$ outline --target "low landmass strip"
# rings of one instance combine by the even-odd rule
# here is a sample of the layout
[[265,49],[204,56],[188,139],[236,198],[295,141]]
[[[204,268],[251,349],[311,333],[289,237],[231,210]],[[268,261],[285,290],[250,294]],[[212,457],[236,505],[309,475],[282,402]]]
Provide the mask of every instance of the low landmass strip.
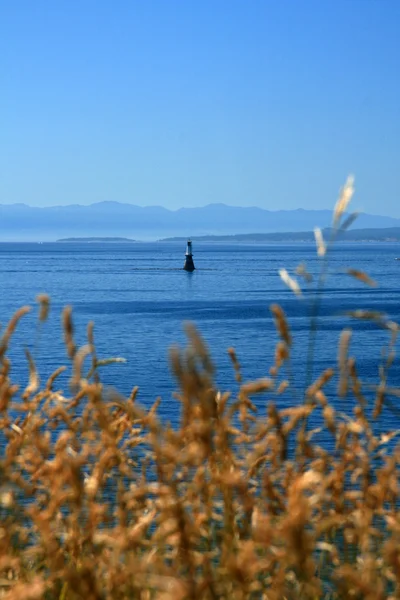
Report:
[[122,237],[71,237],[69,238],[64,238],[56,240],[59,243],[79,242],[90,243],[96,242],[119,243],[136,243],[136,240]]
[[[191,240],[202,242],[240,242],[247,243],[284,242],[313,242],[315,239],[313,230],[306,232],[286,232],[264,233],[234,234],[236,235],[213,235],[193,236]],[[400,227],[394,227],[390,228],[373,228],[344,231],[339,232],[337,240],[342,241],[369,242],[377,242],[400,241]],[[167,242],[182,242],[187,239],[183,237],[172,237],[159,240]],[[323,230],[323,236],[328,241],[333,229],[327,228]]]

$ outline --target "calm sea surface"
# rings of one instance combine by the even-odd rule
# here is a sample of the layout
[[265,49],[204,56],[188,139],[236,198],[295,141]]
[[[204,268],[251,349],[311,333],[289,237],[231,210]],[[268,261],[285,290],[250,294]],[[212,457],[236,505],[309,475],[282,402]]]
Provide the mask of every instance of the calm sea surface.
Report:
[[[296,299],[280,280],[277,270],[284,267],[290,271],[303,261],[311,273],[316,274],[320,265],[312,244],[274,245],[231,245],[194,243],[194,258],[197,269],[192,275],[183,271],[185,244],[166,243],[120,244],[44,243],[4,244],[0,245],[0,322],[4,325],[19,306],[32,303],[34,309],[20,324],[10,348],[13,376],[19,383],[27,380],[28,370],[23,351],[25,345],[33,352],[43,379],[66,360],[60,318],[62,306],[72,304],[77,342],[84,344],[87,322],[94,320],[99,358],[125,356],[127,363],[103,367],[103,382],[128,394],[135,384],[140,387],[139,402],[149,407],[158,395],[162,398],[160,414],[174,424],[178,416],[178,404],[171,396],[176,387],[168,366],[168,349],[173,343],[185,344],[182,322],[188,320],[195,322],[209,345],[217,369],[216,380],[221,389],[237,389],[226,349],[235,346],[246,379],[267,376],[273,357],[276,335],[269,308],[272,303],[280,303],[288,316],[294,337],[293,374],[300,389],[304,382],[311,293],[306,291],[302,300]],[[339,334],[343,326],[351,325],[354,331],[350,351],[358,358],[360,375],[368,385],[376,380],[382,347],[388,340],[388,333],[366,322],[351,322],[340,314],[345,310],[359,308],[383,311],[392,319],[400,321],[400,262],[394,259],[400,255],[400,244],[338,244],[331,257],[331,269],[320,311],[320,329],[315,355],[315,374],[335,363]],[[35,297],[40,291],[50,294],[52,301],[51,318],[38,333]],[[343,271],[350,266],[365,271],[379,282],[379,288],[369,288],[350,278]],[[400,368],[397,359],[389,377],[390,384],[400,386]],[[337,400],[338,408],[351,411],[351,400]],[[390,426],[394,414],[384,410],[384,424]],[[260,411],[264,410],[268,397],[257,398]],[[294,401],[290,395],[279,400],[283,405]],[[67,390],[68,378],[60,380]]]

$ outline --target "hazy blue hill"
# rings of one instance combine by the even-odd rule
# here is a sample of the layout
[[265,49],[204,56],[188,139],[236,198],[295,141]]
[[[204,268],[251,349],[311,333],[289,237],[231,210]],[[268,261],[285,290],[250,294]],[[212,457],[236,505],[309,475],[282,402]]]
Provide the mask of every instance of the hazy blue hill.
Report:
[[62,238],[56,241],[60,243],[98,243],[96,242],[105,243],[136,243],[136,241],[132,239],[128,238],[120,237],[72,237],[68,238]]
[[[252,233],[293,232],[312,231],[315,226],[330,227],[332,215],[331,210],[284,210],[270,211],[255,207],[235,207],[222,204],[212,204],[198,208],[184,208],[174,211],[158,206],[142,207],[110,201],[85,206],[81,205],[56,206],[43,208],[33,207],[24,204],[0,205],[0,240],[14,239],[53,240],[63,237],[126,237],[138,239],[151,239],[174,236],[186,236],[243,234]],[[394,227],[400,226],[400,219],[364,214],[357,219],[352,229]]]
[[[229,235],[218,235],[192,236],[192,241],[211,242],[238,242],[249,243],[288,242],[315,242],[314,231],[307,231],[299,232],[293,231],[291,232],[252,233]],[[400,241],[400,227],[393,227],[389,228],[373,228],[357,229],[341,232],[338,236],[338,241]],[[183,242],[187,239],[184,237],[173,237],[160,240],[165,242],[174,241],[179,241]],[[323,230],[323,235],[326,240],[330,239],[331,230],[328,228]]]

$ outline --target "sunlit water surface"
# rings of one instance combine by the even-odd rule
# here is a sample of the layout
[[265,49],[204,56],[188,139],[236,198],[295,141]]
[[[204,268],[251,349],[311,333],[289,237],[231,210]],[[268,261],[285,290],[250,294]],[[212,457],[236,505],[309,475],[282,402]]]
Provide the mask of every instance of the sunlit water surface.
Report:
[[[277,400],[278,405],[285,406],[300,400],[306,374],[306,352],[309,336],[309,317],[312,292],[303,284],[303,299],[297,299],[279,279],[278,270],[283,267],[292,272],[301,261],[314,276],[318,273],[320,261],[312,244],[260,245],[194,244],[195,273],[189,274],[182,270],[185,244],[169,243],[108,244],[62,243],[24,244],[0,244],[0,321],[4,325],[18,307],[31,303],[35,308],[19,325],[11,344],[12,372],[15,381],[27,382],[28,370],[23,351],[25,345],[33,352],[43,380],[67,360],[59,317],[65,304],[72,304],[77,342],[85,343],[87,322],[94,320],[98,358],[124,357],[127,363],[105,366],[102,371],[103,382],[128,394],[134,385],[139,385],[138,401],[148,407],[161,396],[160,415],[175,425],[179,416],[179,405],[172,395],[176,388],[168,363],[168,348],[173,344],[185,345],[182,323],[188,320],[195,323],[209,346],[216,368],[216,381],[221,390],[237,390],[227,349],[232,346],[236,349],[246,380],[267,376],[273,360],[276,334],[269,306],[278,302],[287,313],[294,340],[292,364],[293,379],[298,389],[298,395],[286,394]],[[351,351],[358,360],[360,375],[367,386],[376,383],[383,347],[389,338],[388,333],[369,323],[348,320],[342,313],[356,308],[384,311],[393,320],[400,320],[400,260],[400,245],[392,243],[370,244],[339,244],[331,255],[330,269],[321,306],[314,367],[315,375],[335,364],[340,331],[345,325],[353,328]],[[41,292],[49,293],[52,301],[51,316],[41,331],[37,329],[37,309],[33,299]],[[345,271],[349,266],[365,271],[380,283],[378,287],[370,288],[348,276]],[[389,409],[384,409],[381,426],[396,428],[400,422]],[[390,372],[389,383],[400,386],[399,364],[396,360]],[[335,399],[336,408],[351,412],[354,401]],[[254,398],[261,414],[266,408],[268,395]],[[64,376],[60,383],[68,390],[68,377]]]

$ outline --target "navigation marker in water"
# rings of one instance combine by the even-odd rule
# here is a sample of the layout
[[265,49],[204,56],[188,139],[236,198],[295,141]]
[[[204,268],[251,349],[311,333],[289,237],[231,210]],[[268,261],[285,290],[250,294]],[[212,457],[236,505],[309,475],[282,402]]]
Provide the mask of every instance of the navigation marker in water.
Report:
[[183,269],[189,272],[193,272],[195,269],[192,253],[192,242],[190,239],[187,241],[187,245],[185,257],[185,263]]

